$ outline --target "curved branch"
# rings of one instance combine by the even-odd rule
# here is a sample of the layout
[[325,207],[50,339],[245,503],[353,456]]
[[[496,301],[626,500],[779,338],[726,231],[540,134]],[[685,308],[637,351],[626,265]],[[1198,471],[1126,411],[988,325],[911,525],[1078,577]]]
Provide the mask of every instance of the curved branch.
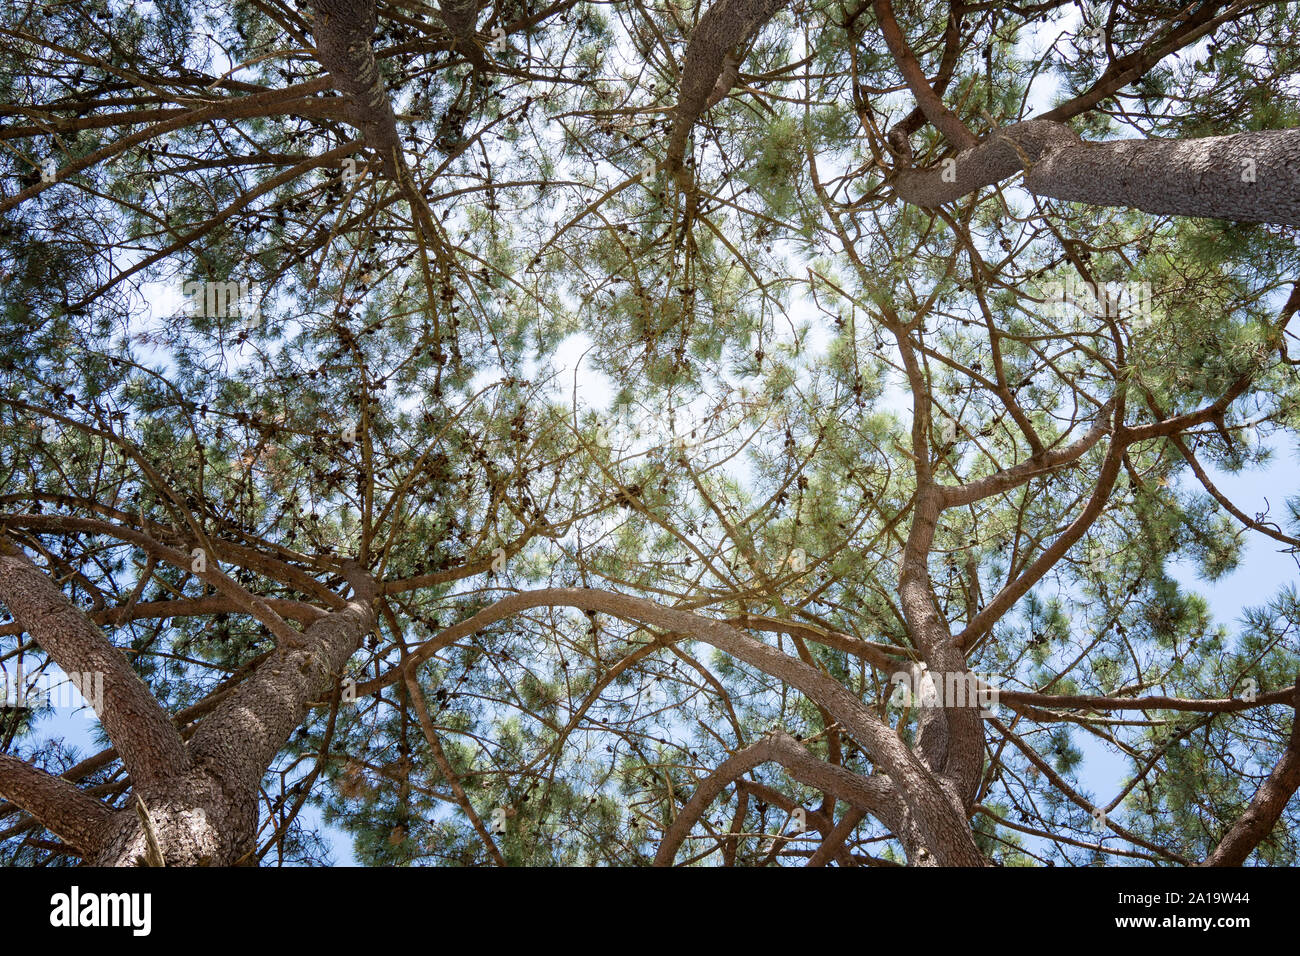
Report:
[[105,521],[60,515],[3,514],[0,518],[6,525],[48,531],[76,531],[103,535],[134,544],[151,556],[161,559],[179,570],[188,571],[211,585],[222,594],[239,605],[241,610],[257,619],[283,644],[293,647],[299,643],[301,635],[287,624],[265,599],[252,593],[220,570],[217,563],[219,554],[205,555],[210,560],[203,571],[194,571],[191,557],[164,544],[148,534]]
[[1050,150],[1072,147],[1081,144],[1079,137],[1063,124],[1049,121],[1031,120],[1010,125],[989,135],[974,145],[965,147],[954,157],[950,157],[935,167],[900,170],[894,182],[895,191],[905,202],[926,207],[935,207],[1010,177],[1024,169],[1028,163],[1035,163]]
[[65,673],[103,675],[102,700],[91,701],[100,720],[136,784],[147,792],[191,765],[180,736],[150,690],[116,647],[8,537],[0,534],[0,596],[16,618]]
[[1247,809],[1230,828],[1202,865],[1214,867],[1240,866],[1264,838],[1272,831],[1287,803],[1300,786],[1300,681],[1297,681],[1291,703],[1294,709],[1292,729],[1287,747],[1274,769],[1256,793]]
[[784,0],[718,0],[703,15],[692,32],[684,55],[678,104],[675,109],[665,165],[671,174],[682,168],[688,136],[692,128],[711,103],[719,102],[726,92],[716,93],[725,74],[733,84],[737,69],[728,70],[728,62],[737,68],[743,48],[766,22],[785,5]]
[[0,794],[35,818],[39,823],[85,857],[92,856],[99,848],[104,830],[112,814],[109,809],[68,781],[50,774],[11,755],[0,753]]
[[729,624],[690,612],[661,606],[650,600],[593,588],[554,588],[509,595],[447,630],[408,658],[408,666],[414,666],[454,640],[453,632],[468,634],[530,608],[564,606],[607,613],[624,619],[654,625],[668,631],[689,634],[789,684],[830,712],[864,747],[882,774],[888,775],[915,815],[927,845],[944,865],[985,866],[963,814],[927,768],[914,755],[892,729],[842,684],[812,667],[738,631]]
[[978,140],[953,112],[946,107],[927,79],[920,65],[903,36],[894,14],[890,0],[874,0],[874,9],[885,42],[926,119],[949,141],[960,149],[967,149],[977,145]]
[[897,796],[890,784],[875,777],[861,777],[843,768],[818,760],[805,747],[784,731],[778,731],[732,755],[702,781],[690,799],[681,809],[663,836],[654,861],[655,866],[671,866],[678,848],[698,820],[717,796],[746,772],[763,763],[774,761],[781,764],[796,780],[829,793],[858,809],[897,823]]
[[[88,618],[97,624],[119,626],[129,621],[187,617],[226,613],[242,613],[244,608],[229,598],[221,595],[209,595],[202,597],[137,603],[133,606],[112,607],[87,613]],[[265,597],[266,604],[282,617],[308,625],[327,613],[301,601]],[[0,625],[0,636],[11,636],[21,634],[26,630],[20,623]]]
[[1111,430],[1106,416],[1110,409],[1109,404],[1101,409],[1092,428],[1077,440],[1067,445],[1045,451],[1014,466],[984,477],[958,485],[939,485],[945,508],[969,504],[1009,490],[1025,483],[1036,477],[1076,461],[1090,450]]

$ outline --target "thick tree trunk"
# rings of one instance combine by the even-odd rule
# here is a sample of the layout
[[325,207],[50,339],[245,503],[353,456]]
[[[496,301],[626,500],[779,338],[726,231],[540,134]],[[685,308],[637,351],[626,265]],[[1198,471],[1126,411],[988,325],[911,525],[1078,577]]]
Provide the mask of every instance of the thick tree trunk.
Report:
[[1203,865],[1215,867],[1241,866],[1257,846],[1273,829],[1290,799],[1300,787],[1300,677],[1296,683],[1292,704],[1296,709],[1288,745],[1277,765],[1256,793],[1245,813],[1233,824]]
[[718,0],[701,17],[689,39],[683,62],[678,103],[675,109],[666,160],[667,170],[675,173],[682,167],[688,137],[693,126],[708,107],[721,100],[734,84],[743,50],[764,23],[785,5],[784,0]]
[[384,170],[392,178],[397,180],[401,166],[401,144],[390,99],[380,74],[372,46],[372,38],[377,25],[377,12],[374,0],[311,0],[314,12],[313,35],[319,61],[328,70],[334,87],[350,99],[352,124],[364,132],[368,145],[377,152]]
[[149,690],[105,636],[14,543],[0,535],[0,596],[26,631],[67,672],[91,670],[105,675],[103,701],[96,703],[99,717],[131,775],[133,795],[141,797],[148,817],[134,805],[113,812],[66,782],[11,758],[0,759],[0,792],[98,866],[137,865],[147,859],[151,836],[167,866],[229,865],[252,861],[258,817],[259,785],[270,763],[307,714],[309,702],[327,694],[373,624],[374,581],[353,563],[343,568],[355,595],[344,607],[317,618],[292,646],[281,643],[236,691],[205,717],[187,746]]
[[[256,789],[228,790],[217,776],[198,769],[171,781],[166,791],[145,802],[151,827],[166,866],[226,866],[253,861],[258,813]],[[86,862],[96,866],[147,866],[148,841],[140,813],[132,806],[115,812],[101,832],[97,850]]]
[[0,535],[0,596],[15,618],[66,674],[91,674],[103,679],[102,700],[93,701],[102,724],[137,786],[148,796],[165,781],[189,769],[189,759],[182,740],[149,689],[116,647],[7,536]]
[[442,0],[439,4],[439,15],[454,38],[457,49],[472,59],[481,54],[474,41],[476,24],[481,7],[479,0]]
[[1300,129],[1251,132],[1187,140],[1148,139],[1085,143],[1064,124],[1032,119],[995,131],[978,144],[931,168],[901,170],[894,183],[898,196],[907,202],[930,208],[949,202],[1025,170],[1024,188],[1043,197],[1107,206],[1129,207],[1156,214],[1300,225]]
[[[194,771],[173,781],[161,799],[147,806],[167,865],[229,865],[247,861],[255,847],[258,787],[268,766],[307,714],[308,702],[330,692],[344,666],[375,622],[371,605],[375,591],[368,579],[357,579],[357,595],[343,610],[335,611],[311,625],[303,635],[303,648],[278,648],[237,691],[200,725],[188,747]],[[119,811],[96,861],[100,865],[132,865],[143,856],[146,836],[139,815],[130,809]]]

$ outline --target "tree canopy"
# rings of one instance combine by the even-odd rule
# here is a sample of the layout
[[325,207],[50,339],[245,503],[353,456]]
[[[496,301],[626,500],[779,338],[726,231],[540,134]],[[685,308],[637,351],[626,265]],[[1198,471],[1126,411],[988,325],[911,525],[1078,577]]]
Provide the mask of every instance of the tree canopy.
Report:
[[[1025,865],[1297,863],[1300,771],[1295,590],[1218,621],[1206,599],[1255,539],[1292,556],[1300,549],[1300,499],[1281,486],[1263,511],[1222,491],[1223,477],[1286,464],[1300,423],[1292,322],[1300,306],[1300,6],[1247,0],[1000,3],[863,0],[659,2],[340,0],[16,0],[0,11],[0,530],[0,663],[9,696],[0,712],[0,860],[12,864],[290,864],[328,859],[319,821],[350,836],[361,863],[437,865]],[[98,716],[96,749],[48,732],[51,702],[13,693],[43,680],[75,682]]]

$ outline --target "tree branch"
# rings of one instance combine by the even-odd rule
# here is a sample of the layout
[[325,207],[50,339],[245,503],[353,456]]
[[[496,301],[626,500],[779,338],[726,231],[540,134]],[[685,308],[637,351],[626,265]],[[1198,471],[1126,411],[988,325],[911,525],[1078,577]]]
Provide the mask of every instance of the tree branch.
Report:
[[874,9],[885,42],[926,119],[950,142],[960,149],[968,149],[977,145],[978,140],[953,112],[946,107],[927,79],[920,65],[903,36],[894,14],[890,0],[874,0]]
[[1202,865],[1213,867],[1240,866],[1264,838],[1272,831],[1287,803],[1300,785],[1300,679],[1295,685],[1291,703],[1296,712],[1292,716],[1292,728],[1288,744],[1276,766],[1256,793],[1247,809],[1229,829],[1214,850]]
[[311,0],[313,11],[313,36],[319,61],[329,72],[332,85],[351,100],[353,124],[364,132],[368,145],[377,152],[383,169],[390,178],[398,181],[401,165],[402,148],[390,99],[379,71],[371,42],[378,20],[375,0]]
[[655,858],[654,866],[670,866],[680,845],[695,824],[721,792],[745,773],[764,763],[775,761],[783,766],[796,780],[831,794],[856,808],[878,816],[892,829],[898,818],[897,795],[888,783],[875,777],[862,777],[845,769],[817,759],[805,747],[784,731],[777,731],[732,755],[704,779],[665,832]]
[[566,606],[605,613],[688,635],[711,645],[789,684],[832,714],[865,748],[882,774],[888,775],[918,818],[920,830],[935,856],[948,865],[983,866],[986,862],[975,845],[968,824],[950,795],[889,726],[839,682],[812,667],[738,631],[729,624],[690,612],[661,606],[653,601],[595,588],[554,588],[509,595],[447,630],[408,658],[408,666],[414,666],[454,640],[452,632],[467,634],[530,608]]
[[0,792],[8,801],[26,811],[42,825],[83,856],[91,856],[98,850],[104,830],[113,812],[68,781],[50,774],[11,755],[0,753]]
[[342,610],[333,611],[311,624],[301,636],[300,647],[278,646],[264,663],[201,723],[189,747],[194,764],[208,767],[214,777],[254,793],[267,767],[306,714],[310,703],[334,685],[347,662],[376,622],[372,605],[377,591],[371,578],[352,563],[343,569],[355,593]]
[[1043,197],[1095,205],[1134,208],[1148,213],[1294,225],[1300,225],[1300,129],[1270,130],[1184,140],[1156,139],[1084,142],[1064,124],[1041,120],[1031,120],[1004,127],[935,167],[900,170],[894,181],[895,193],[906,202],[932,208],[1024,171],[1024,188]]
[[102,633],[7,536],[0,533],[0,597],[25,628],[66,674],[103,674],[103,701],[94,701],[96,713],[139,789],[149,790],[190,766],[181,738],[165,712],[119,650]]
[[726,70],[729,56],[738,65],[743,48],[766,22],[785,5],[784,0],[718,0],[703,15],[692,32],[684,55],[678,104],[675,108],[665,167],[672,173],[677,173],[683,165],[687,140],[691,130],[710,103],[722,99],[714,93]]

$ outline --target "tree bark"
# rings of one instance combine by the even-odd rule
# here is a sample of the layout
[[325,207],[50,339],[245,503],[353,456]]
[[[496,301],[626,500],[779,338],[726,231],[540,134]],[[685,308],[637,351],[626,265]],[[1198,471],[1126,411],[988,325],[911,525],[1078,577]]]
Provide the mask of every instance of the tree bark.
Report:
[[145,820],[133,805],[111,811],[67,781],[0,754],[0,791],[97,866],[137,865],[148,857],[150,836],[156,840],[167,866],[227,865],[249,861],[255,848],[259,788],[263,774],[307,713],[309,702],[327,693],[374,623],[375,582],[354,563],[343,567],[354,594],[344,607],[319,616],[292,646],[281,644],[200,725],[187,746],[145,684],[106,637],[12,541],[0,535],[0,595],[16,619],[64,671],[105,674],[99,717],[131,775],[132,790],[146,805]]
[[[174,781],[162,798],[148,806],[167,865],[229,865],[248,861],[255,850],[258,790],[265,770],[306,715],[309,702],[328,692],[367,632],[374,626],[374,582],[354,567],[348,573],[356,593],[344,609],[331,612],[307,628],[300,647],[278,647],[267,661],[202,723],[188,746],[194,770]],[[94,862],[98,865],[132,865],[145,855],[146,833],[133,810],[119,810],[102,849]]]
[[[785,5],[784,0],[718,0],[701,17],[691,34],[683,60],[678,104],[675,109],[665,165],[670,173],[676,173],[683,165],[688,137],[692,128],[707,108],[723,98],[735,81],[743,48],[766,22]],[[719,87],[725,73],[725,88]]]
[[474,42],[475,28],[481,5],[479,0],[441,0],[438,13],[454,39],[457,49],[471,57],[477,48]]
[[[939,613],[930,583],[927,559],[941,510],[941,495],[934,484],[919,490],[916,500],[913,523],[904,550],[899,582],[900,605],[914,640],[919,647],[934,679],[946,683],[961,678],[964,683],[968,670],[966,659],[945,618]],[[968,702],[944,699],[937,708],[922,708],[918,746],[928,767],[950,791],[967,814],[972,810],[979,785],[984,755],[984,736],[979,710]]]
[[0,795],[35,818],[39,823],[84,857],[98,850],[101,836],[112,814],[102,803],[83,793],[73,783],[48,773],[8,754],[0,754]]
[[1187,140],[1149,139],[1083,143],[1065,124],[1033,119],[997,130],[976,145],[934,167],[899,171],[893,187],[904,201],[925,207],[937,207],[1025,170],[1024,185],[1030,192],[1049,198],[1099,205],[1134,208],[1157,215],[1176,215],[1300,226],[1300,129],[1251,132]]
[[350,99],[352,123],[365,134],[367,144],[377,152],[384,171],[390,178],[397,179],[401,165],[401,144],[390,99],[379,72],[372,45],[372,37],[378,24],[375,0],[310,0],[314,11],[313,35],[319,61],[329,72],[332,85]]
[[92,701],[100,720],[137,787],[148,797],[159,791],[165,781],[189,769],[189,759],[182,740],[144,681],[133,670],[125,657],[30,559],[11,539],[0,534],[0,597],[21,625],[65,673],[103,675],[103,701]]
[[1290,799],[1300,786],[1300,680],[1297,680],[1292,702],[1294,708],[1292,729],[1287,747],[1277,765],[1256,793],[1245,813],[1236,820],[1203,865],[1214,867],[1241,866],[1256,847],[1273,829]]

